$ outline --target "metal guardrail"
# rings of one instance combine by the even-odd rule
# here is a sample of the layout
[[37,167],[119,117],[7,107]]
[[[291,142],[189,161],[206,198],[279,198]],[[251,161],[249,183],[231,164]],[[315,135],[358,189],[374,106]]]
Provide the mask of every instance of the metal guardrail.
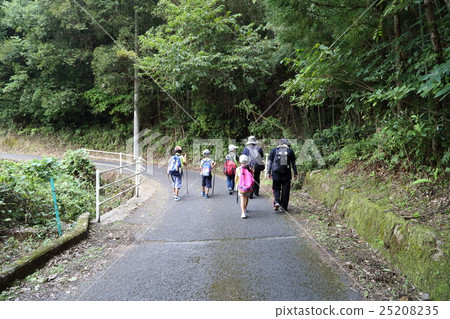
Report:
[[[143,158],[139,157],[136,159],[133,155],[122,153],[111,152],[87,149],[83,149],[89,158],[96,160],[101,160],[112,161],[112,163],[103,163],[100,165],[108,166],[112,166],[112,168],[103,170],[96,169],[96,221],[100,223],[100,206],[105,203],[121,195],[134,189],[136,197],[139,197],[139,187],[145,179],[143,175],[145,169],[144,165],[145,161]],[[132,178],[135,178],[134,185],[102,201],[100,199],[100,190],[107,188]],[[130,172],[131,175],[125,177],[113,182],[101,186],[101,175],[108,172],[114,171],[118,169],[121,176],[124,170]],[[118,161],[118,165],[114,163]]]

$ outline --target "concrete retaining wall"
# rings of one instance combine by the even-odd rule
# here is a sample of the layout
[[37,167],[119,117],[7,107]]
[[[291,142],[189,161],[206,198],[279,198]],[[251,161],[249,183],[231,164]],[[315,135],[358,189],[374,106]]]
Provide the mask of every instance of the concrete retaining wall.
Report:
[[70,247],[76,243],[86,238],[87,238],[89,225],[90,215],[89,213],[83,213],[79,218],[76,226],[74,230],[63,235],[51,243],[44,246],[36,250],[13,263],[3,268],[0,274],[0,291],[4,290],[16,280],[24,278],[32,273],[37,269],[41,267],[53,256]]
[[407,220],[389,211],[390,207],[385,203],[371,201],[355,189],[345,188],[338,173],[332,171],[320,171],[307,174],[304,186],[311,195],[334,209],[335,214],[340,214],[349,225],[355,229],[362,238],[375,248],[377,248],[405,275],[422,291],[429,294],[433,300],[449,300],[450,288],[449,284],[450,262],[449,231],[442,232]]

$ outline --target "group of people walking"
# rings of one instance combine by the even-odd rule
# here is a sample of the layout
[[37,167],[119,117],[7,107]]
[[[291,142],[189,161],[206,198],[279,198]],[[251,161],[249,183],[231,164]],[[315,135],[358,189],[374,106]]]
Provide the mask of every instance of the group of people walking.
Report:
[[[260,195],[260,179],[261,173],[266,169],[263,150],[254,136],[250,136],[247,141],[246,146],[239,157],[237,151],[238,147],[232,144],[228,148],[228,153],[225,157],[223,168],[223,172],[226,176],[227,180],[227,186],[229,194],[233,195],[236,190],[241,200],[241,218],[247,218],[248,209],[247,208],[249,200]],[[290,187],[292,178],[296,179],[298,173],[295,162],[296,158],[288,139],[279,139],[278,146],[272,149],[268,158],[267,173],[269,178],[272,179],[273,203],[273,207],[274,211],[287,211],[290,194]],[[173,189],[173,195],[175,202],[180,200],[179,192],[181,188],[183,173],[183,167],[186,163],[186,155],[182,155],[182,149],[179,145],[174,148],[175,155],[170,158],[168,167],[167,174],[171,178]],[[202,151],[203,157],[200,163],[201,185],[201,195],[206,199],[210,198],[210,191],[213,186],[213,171],[217,164],[211,157],[211,152],[207,149]]]

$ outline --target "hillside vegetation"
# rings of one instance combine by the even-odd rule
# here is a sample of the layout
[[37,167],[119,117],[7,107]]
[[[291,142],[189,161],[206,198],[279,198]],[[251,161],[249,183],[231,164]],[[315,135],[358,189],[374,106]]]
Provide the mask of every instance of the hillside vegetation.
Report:
[[[450,164],[450,4],[448,0],[85,0],[0,0],[0,152],[16,152],[60,156],[68,149],[89,148],[132,153],[133,132],[139,130],[144,152],[150,145],[163,157],[178,144],[191,153],[194,139],[215,139],[223,141],[222,153],[231,140],[239,145],[250,135],[256,135],[268,152],[271,140],[285,137],[297,142],[292,146],[297,156],[302,157],[301,172],[329,169],[317,183],[317,194],[328,195],[321,187],[332,182],[336,193],[355,193],[386,208],[381,215],[392,215],[403,224],[430,228],[437,233],[435,260],[444,271],[431,269],[433,280],[422,285],[426,290],[448,274],[447,261]],[[93,212],[92,164],[76,152],[68,152],[62,162],[52,158],[24,163],[0,162],[0,217],[3,263],[9,263],[24,251],[56,236],[49,177],[55,177],[63,222],[69,225],[83,211]],[[37,229],[22,247],[11,232]],[[421,267],[435,267],[425,259],[407,274],[412,278],[424,276]],[[392,243],[377,235],[367,240],[381,251]],[[321,217],[329,229],[341,213],[338,209]],[[440,289],[432,298],[448,298],[447,288]],[[216,144],[208,146],[219,159],[222,155]],[[303,142],[307,140],[315,146],[305,151]],[[334,198],[328,201],[336,208],[341,200]],[[353,224],[364,223],[363,215]],[[139,128],[133,128],[138,118]]]
[[296,1],[274,0],[168,0],[138,1],[0,0],[0,123],[16,132],[70,135],[80,140],[97,132],[109,132],[103,137],[124,142],[132,136],[133,112],[135,107],[140,118],[140,130],[149,129],[173,137],[172,143],[188,144],[195,138],[242,139],[251,134],[261,138],[314,138],[329,165],[345,165],[356,160],[392,170],[442,176],[448,169],[450,159],[449,142],[449,3],[443,0],[380,0],[376,1],[310,0]]

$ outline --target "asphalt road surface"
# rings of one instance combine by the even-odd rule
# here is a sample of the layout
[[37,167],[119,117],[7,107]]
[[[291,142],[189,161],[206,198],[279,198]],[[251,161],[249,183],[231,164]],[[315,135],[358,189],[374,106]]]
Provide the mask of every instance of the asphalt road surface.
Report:
[[207,200],[200,195],[200,175],[195,172],[189,172],[189,194],[186,194],[186,177],[183,181],[181,201],[173,202],[170,185],[162,168],[147,178],[157,181],[167,187],[158,192],[157,206],[153,198],[129,215],[123,222],[144,224],[144,231],[136,235],[136,239],[114,263],[90,282],[80,284],[77,300],[106,300],[110,301],[129,300],[165,300],[217,300],[314,301],[359,300],[361,295],[350,287],[348,280],[322,259],[308,240],[302,237],[302,231],[286,214],[273,212],[269,194],[250,200],[248,218],[240,219],[240,206],[236,202],[236,196],[228,195],[225,179],[216,177],[215,194]]

